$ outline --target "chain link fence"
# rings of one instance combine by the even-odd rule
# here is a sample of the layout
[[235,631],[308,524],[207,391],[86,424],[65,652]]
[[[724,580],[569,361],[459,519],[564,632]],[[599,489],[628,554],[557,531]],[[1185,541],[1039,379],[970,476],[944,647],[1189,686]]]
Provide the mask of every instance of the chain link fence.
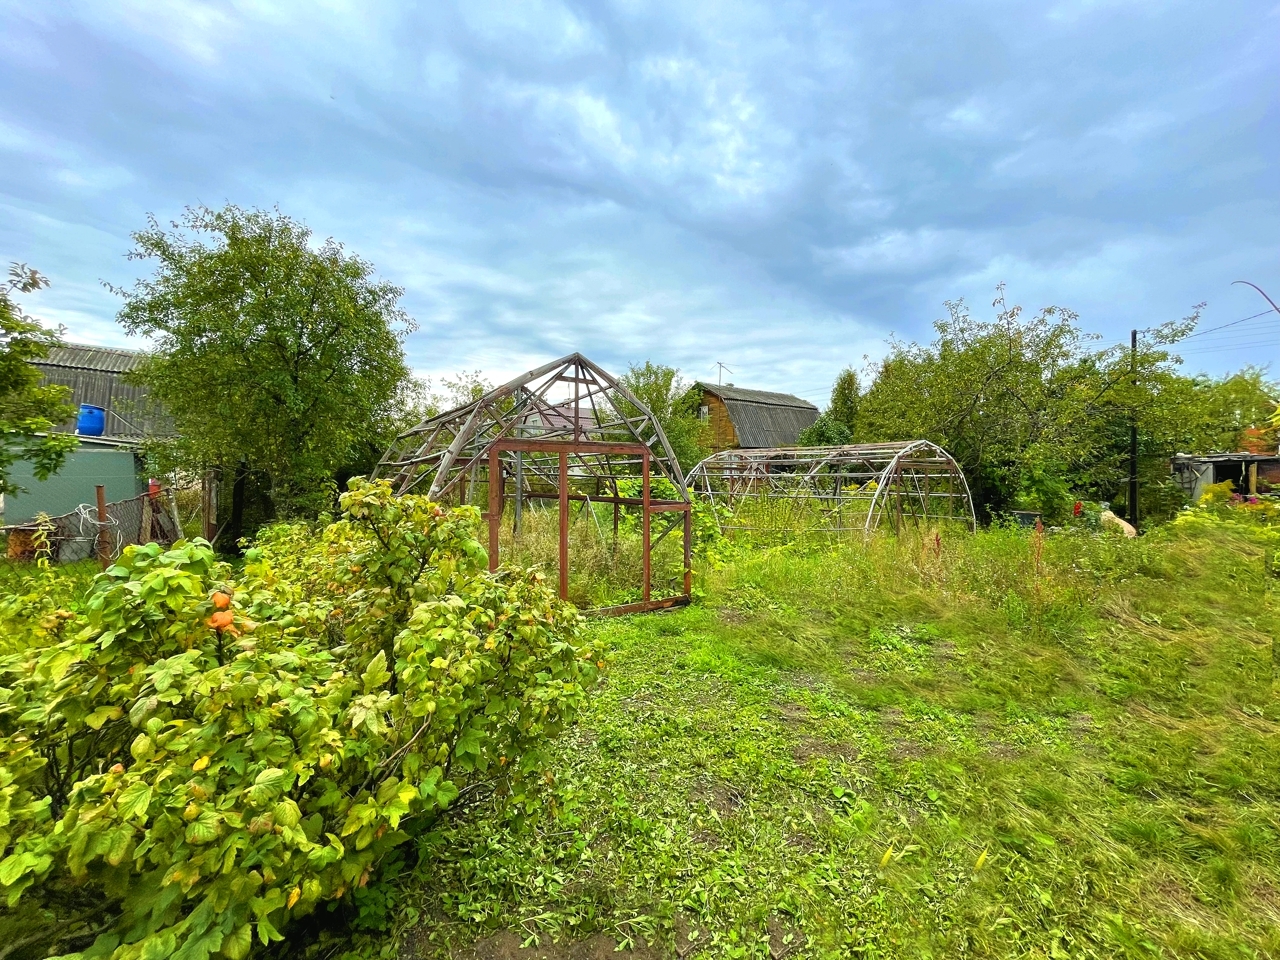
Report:
[[166,488],[107,504],[105,520],[100,520],[96,505],[82,504],[74,511],[55,517],[41,516],[29,522],[0,528],[0,570],[17,574],[41,561],[59,565],[72,564],[101,558],[114,559],[129,545],[156,542],[168,546],[182,538],[180,521],[173,492]]

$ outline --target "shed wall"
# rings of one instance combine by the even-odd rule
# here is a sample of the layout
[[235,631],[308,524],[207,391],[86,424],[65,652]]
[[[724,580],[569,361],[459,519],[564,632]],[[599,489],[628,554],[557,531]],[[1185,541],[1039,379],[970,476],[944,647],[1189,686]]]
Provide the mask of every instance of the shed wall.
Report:
[[35,480],[30,462],[20,461],[14,464],[11,473],[12,480],[28,492],[4,497],[3,522],[7,524],[22,523],[33,519],[41,512],[55,517],[72,511],[82,504],[95,504],[95,484],[105,485],[107,502],[132,498],[145,492],[147,488],[146,478],[140,474],[141,466],[133,450],[122,448],[96,447],[83,445],[69,454],[61,470],[43,482]]
[[[77,408],[81,404],[89,404],[101,407],[107,412],[105,433],[109,436],[134,438],[150,435],[168,435],[172,433],[172,427],[167,418],[150,403],[145,388],[124,382],[120,374],[114,371],[73,368],[36,363],[45,384],[63,385],[71,389],[70,403]],[[72,432],[77,428],[75,415],[56,429],[65,432]]]
[[711,431],[711,446],[714,453],[726,449],[739,448],[739,441],[732,421],[725,403],[718,397],[705,391],[700,404],[708,407],[709,423]]

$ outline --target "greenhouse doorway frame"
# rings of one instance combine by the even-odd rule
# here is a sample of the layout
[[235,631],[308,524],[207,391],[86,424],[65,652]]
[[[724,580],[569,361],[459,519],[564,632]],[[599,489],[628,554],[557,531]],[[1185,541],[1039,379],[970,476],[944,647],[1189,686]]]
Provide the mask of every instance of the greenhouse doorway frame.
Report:
[[[569,504],[612,504],[615,544],[622,507],[639,508],[642,544],[641,601],[589,610],[594,613],[619,614],[661,609],[690,603],[692,583],[692,528],[691,503],[682,470],[656,417],[623,383],[582,355],[576,352],[529,371],[467,403],[428,418],[398,437],[374,471],[402,494],[424,489],[429,498],[443,502],[486,504],[481,516],[488,525],[490,569],[497,570],[502,519],[508,499],[514,504],[513,533],[518,534],[526,501],[556,501],[559,506],[559,596],[568,600],[569,547],[568,542]],[[678,572],[671,586],[680,594],[653,599],[653,550],[681,525],[684,539],[682,577]],[[640,479],[640,496],[623,496],[623,487],[632,485]],[[655,479],[662,481],[659,498],[653,496]]]

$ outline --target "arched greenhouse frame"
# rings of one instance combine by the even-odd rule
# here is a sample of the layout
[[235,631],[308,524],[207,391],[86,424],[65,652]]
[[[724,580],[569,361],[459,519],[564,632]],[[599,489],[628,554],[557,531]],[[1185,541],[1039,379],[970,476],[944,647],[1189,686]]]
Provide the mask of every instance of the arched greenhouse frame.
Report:
[[708,457],[691,470],[687,479],[690,495],[709,504],[723,534],[790,535],[800,533],[841,533],[856,531],[866,535],[886,525],[897,533],[908,527],[958,522],[976,530],[976,519],[968,485],[961,468],[947,451],[927,440],[817,447],[724,450]]

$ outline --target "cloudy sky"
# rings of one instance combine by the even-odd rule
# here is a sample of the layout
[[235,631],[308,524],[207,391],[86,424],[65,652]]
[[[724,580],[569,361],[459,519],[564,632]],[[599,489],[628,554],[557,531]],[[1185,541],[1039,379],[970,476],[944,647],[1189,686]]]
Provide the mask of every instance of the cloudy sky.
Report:
[[[985,316],[998,281],[1024,306],[1068,305],[1109,341],[1208,302],[1203,328],[1258,314],[1266,302],[1232,280],[1251,279],[1280,299],[1280,5],[1262,0],[988,0],[793,2],[430,2],[210,0],[0,1],[0,259],[30,262],[54,282],[26,307],[81,341],[124,345],[104,282],[128,283],[140,268],[123,257],[148,212],[169,220],[190,203],[278,206],[377,264],[421,326],[408,343],[412,364],[427,374],[481,368],[495,380],[576,348],[614,370],[647,358],[679,366],[690,378],[714,378],[716,360],[730,365],[737,384],[791,390],[821,403],[838,368],[884,352],[884,337],[926,338],[944,300],[962,297]],[[1208,370],[1280,359],[1280,316],[1272,314],[1188,342],[1187,362]]]

